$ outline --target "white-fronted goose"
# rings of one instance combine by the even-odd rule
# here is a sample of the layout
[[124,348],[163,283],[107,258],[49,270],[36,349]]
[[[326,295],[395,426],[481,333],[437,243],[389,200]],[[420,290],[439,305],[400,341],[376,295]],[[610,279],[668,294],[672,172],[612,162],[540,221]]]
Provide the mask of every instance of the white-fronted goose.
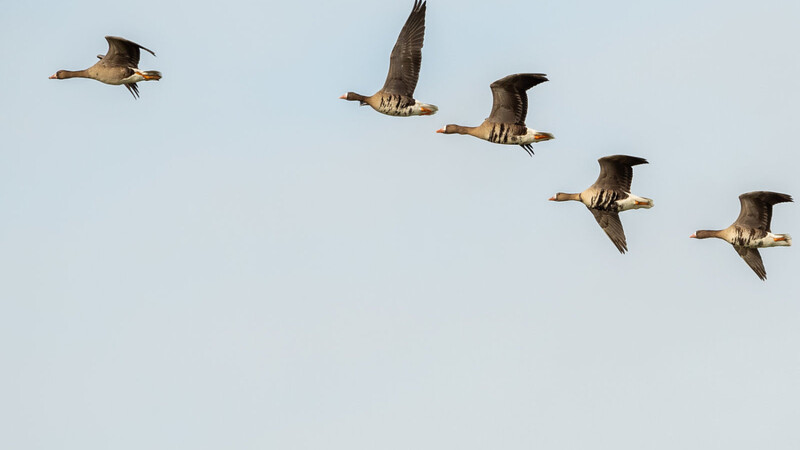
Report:
[[527,90],[539,84],[548,80],[544,74],[512,74],[490,84],[493,96],[493,106],[489,117],[480,125],[476,127],[469,127],[451,124],[439,129],[436,133],[455,134],[468,134],[494,143],[514,145],[520,145],[529,155],[533,156],[532,143],[549,140],[555,138],[552,134],[527,128],[525,123],[528,107]]
[[99,61],[88,69],[77,71],[60,70],[49,79],[90,78],[110,85],[124,85],[134,97],[138,99],[139,93],[136,83],[140,81],[158,80],[162,78],[161,73],[157,71],[144,71],[137,69],[140,57],[140,48],[156,56],[154,52],[138,44],[120,37],[106,36],[105,38],[108,42],[108,52],[104,55],[98,55]]
[[383,88],[371,96],[364,96],[353,92],[349,92],[339,98],[351,101],[359,101],[361,106],[368,105],[378,112],[388,115],[397,116],[432,115],[438,111],[438,106],[419,102],[413,98],[414,91],[418,81],[421,62],[421,50],[424,38],[426,5],[425,1],[415,0],[414,7],[400,33],[391,54],[389,71]]
[[573,200],[582,202],[593,214],[596,220],[620,252],[624,254],[627,250],[626,237],[618,213],[625,210],[643,208],[651,208],[654,204],[653,200],[633,195],[630,190],[633,174],[633,166],[648,163],[645,159],[637,157],[624,155],[614,155],[601,158],[598,160],[601,170],[597,181],[587,189],[580,193],[571,194],[558,192],[550,201],[564,201]]
[[771,229],[772,207],[778,203],[794,201],[790,195],[780,193],[764,191],[755,191],[740,195],[741,212],[735,222],[724,230],[699,230],[689,237],[698,239],[715,238],[720,238],[731,244],[738,253],[761,280],[766,280],[766,272],[758,248],[781,246],[791,246],[791,236],[787,234],[772,234]]

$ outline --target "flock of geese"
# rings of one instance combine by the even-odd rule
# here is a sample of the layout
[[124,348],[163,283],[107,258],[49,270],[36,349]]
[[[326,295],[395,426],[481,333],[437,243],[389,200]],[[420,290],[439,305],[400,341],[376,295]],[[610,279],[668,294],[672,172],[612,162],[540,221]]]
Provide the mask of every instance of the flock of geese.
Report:
[[[371,97],[349,92],[339,98],[366,105],[383,114],[401,117],[436,114],[438,106],[414,100],[413,95],[418,81],[421,62],[421,51],[424,39],[426,4],[425,0],[415,0],[413,8],[400,33],[391,53],[389,71],[383,87]],[[538,73],[523,73],[509,75],[492,83],[493,104],[489,116],[480,125],[472,127],[450,124],[436,131],[445,134],[467,134],[493,143],[521,146],[529,155],[533,155],[532,144],[553,139],[553,134],[528,128],[525,123],[528,107],[527,90],[548,80],[545,74]],[[615,155],[599,158],[600,174],[594,184],[580,193],[558,193],[548,200],[555,201],[579,201],[588,208],[620,253],[627,252],[627,244],[619,213],[626,210],[653,207],[653,200],[635,195],[630,192],[634,166],[649,163],[644,158],[625,155]],[[735,222],[724,230],[698,230],[691,238],[720,238],[731,244],[737,252],[760,279],[766,280],[766,273],[758,248],[791,245],[791,236],[787,234],[772,234],[771,229],[772,207],[778,203],[794,201],[790,195],[775,192],[757,191],[740,195],[741,211]],[[106,36],[109,51],[104,55],[98,55],[99,61],[88,69],[76,71],[58,70],[50,79],[89,78],[108,84],[125,86],[136,99],[139,95],[137,83],[143,81],[158,81],[162,77],[159,71],[138,69],[141,49],[155,55],[153,51],[120,37]]]

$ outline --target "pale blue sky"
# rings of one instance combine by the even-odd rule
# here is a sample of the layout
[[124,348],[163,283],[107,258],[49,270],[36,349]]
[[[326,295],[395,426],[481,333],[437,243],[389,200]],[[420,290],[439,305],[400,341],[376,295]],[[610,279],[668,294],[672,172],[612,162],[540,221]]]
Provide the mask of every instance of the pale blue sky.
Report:
[[[800,3],[788,1],[565,1],[429,2],[423,62],[416,97],[441,108],[433,117],[393,118],[336,98],[349,90],[369,95],[383,86],[392,45],[413,4],[412,0],[268,3],[235,1],[193,3],[11,2],[0,16],[0,215],[0,447],[11,449],[347,449],[657,449],[794,450],[800,447],[800,302],[795,281],[800,269],[796,247],[761,250],[770,280],[762,283],[726,242],[689,240],[696,229],[726,227],[737,217],[739,193],[769,189],[800,196],[798,142]],[[581,204],[547,202],[556,191],[580,191],[597,179],[597,157],[619,153],[646,157],[651,164],[635,168],[633,193],[654,199],[656,207],[622,214],[630,252],[621,256]],[[551,81],[531,89],[528,125],[555,134],[556,140],[535,145],[532,159],[522,149],[433,132],[447,123],[478,125],[491,110],[490,82],[515,72],[546,72]],[[157,52],[143,55],[139,67],[164,72],[161,82],[140,83],[141,99],[135,102],[126,89],[89,80],[47,80],[56,70],[88,68],[107,47],[103,35],[121,35]],[[795,203],[775,206],[773,231],[800,235],[800,209]]]

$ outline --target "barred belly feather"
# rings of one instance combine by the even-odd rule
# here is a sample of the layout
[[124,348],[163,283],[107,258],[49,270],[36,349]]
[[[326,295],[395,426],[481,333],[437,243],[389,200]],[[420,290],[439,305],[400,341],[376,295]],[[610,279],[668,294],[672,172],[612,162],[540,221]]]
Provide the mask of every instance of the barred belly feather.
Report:
[[608,211],[620,211],[616,201],[620,200],[620,195],[616,192],[612,190],[599,190],[590,198],[588,206],[593,209]]
[[490,142],[502,144],[516,145],[527,142],[522,141],[526,137],[527,127],[513,124],[495,123],[491,127],[487,140]]
[[407,116],[411,115],[415,101],[400,95],[390,94],[388,95],[380,96],[380,102],[376,110],[384,114],[396,116]]

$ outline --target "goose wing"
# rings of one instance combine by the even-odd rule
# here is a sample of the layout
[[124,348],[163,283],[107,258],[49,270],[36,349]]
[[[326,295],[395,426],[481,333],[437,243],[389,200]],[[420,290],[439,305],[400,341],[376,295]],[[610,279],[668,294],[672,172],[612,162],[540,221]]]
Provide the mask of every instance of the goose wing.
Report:
[[140,97],[138,96],[140,96],[137,84],[135,83],[126,83],[122,85],[124,85],[134,97],[135,99]]
[[101,59],[102,63],[113,66],[129,67],[137,68],[140,57],[140,49],[145,50],[155,56],[155,53],[148,49],[133,42],[123,38],[111,36],[104,37],[108,42],[109,48],[107,53]]
[[642,158],[625,155],[614,155],[597,159],[601,169],[598,178],[593,186],[605,190],[629,193],[633,175],[633,165],[646,164],[649,162]]
[[765,191],[756,191],[743,194],[739,196],[741,207],[740,213],[734,224],[745,228],[759,230],[765,232],[771,231],[772,206],[778,203],[794,201],[791,196],[787,194]]
[[607,211],[592,209],[590,209],[597,222],[608,236],[619,251],[619,252],[624,254],[627,250],[626,238],[624,232],[618,213],[614,211]]
[[526,91],[537,84],[548,81],[545,74],[513,74],[496,81],[490,85],[493,96],[493,104],[491,112],[487,120],[495,123],[514,124],[524,126],[528,108],[528,100]]
[[761,256],[758,250],[759,249],[734,245],[734,247],[738,254],[757,275],[762,280],[766,280],[766,273]]
[[421,63],[421,50],[424,38],[426,5],[425,1],[415,0],[414,6],[408,18],[399,35],[395,45],[391,53],[389,71],[383,88],[384,92],[412,97],[418,80]]

